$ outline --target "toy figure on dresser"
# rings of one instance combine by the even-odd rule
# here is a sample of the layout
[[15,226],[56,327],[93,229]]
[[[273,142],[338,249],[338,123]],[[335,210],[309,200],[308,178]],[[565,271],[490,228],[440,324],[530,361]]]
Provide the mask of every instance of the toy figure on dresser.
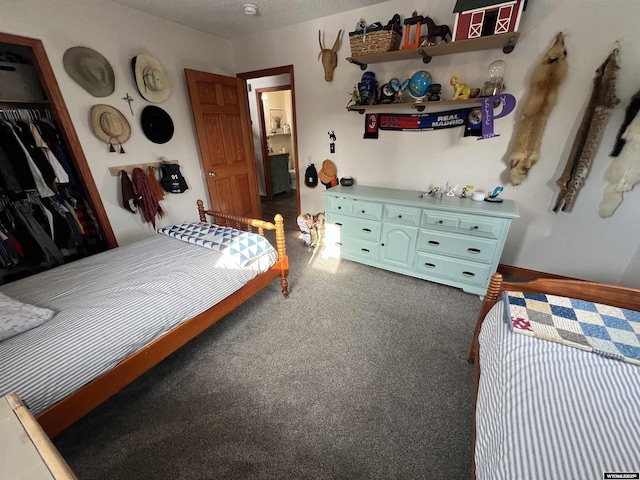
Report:
[[446,196],[452,197],[455,196],[456,192],[460,185],[458,184],[457,184],[454,186],[452,186],[448,181],[446,184]]
[[462,188],[462,192],[461,193],[460,198],[467,198],[468,194],[470,194],[474,187],[472,186],[474,185],[466,185],[466,186]]
[[498,197],[498,195],[502,192],[503,188],[504,187],[498,186],[497,186],[491,193],[486,196],[484,200],[488,202],[496,203],[500,203],[503,202],[503,199]]
[[452,76],[450,80],[450,84],[454,87],[454,94],[452,100],[465,100],[470,98],[471,94],[471,90],[468,84],[460,83],[457,76]]

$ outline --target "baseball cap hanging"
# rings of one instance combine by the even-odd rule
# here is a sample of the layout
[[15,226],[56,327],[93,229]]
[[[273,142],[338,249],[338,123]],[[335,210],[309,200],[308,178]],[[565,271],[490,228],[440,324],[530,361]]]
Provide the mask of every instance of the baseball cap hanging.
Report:
[[90,48],[77,46],[67,49],[63,55],[63,64],[65,69],[72,79],[94,97],[104,97],[108,96],[114,92],[115,84],[115,77],[113,69],[105,57],[98,52]]
[[98,139],[110,145],[109,151],[116,152],[115,146],[118,145],[121,153],[125,153],[122,144],[126,142],[130,137],[131,133],[131,127],[124,115],[114,107],[104,104],[99,104],[92,107],[90,113],[90,124],[93,132]]
[[319,180],[324,184],[328,184],[332,182],[332,179],[336,178],[337,170],[336,165],[331,160],[327,159],[323,161],[322,168],[318,174]]
[[306,168],[305,177],[304,181],[306,186],[312,188],[317,186],[318,182],[318,174],[316,169],[313,163]]
[[165,68],[161,62],[149,55],[139,54],[131,60],[131,64],[137,88],[142,96],[151,103],[160,103],[168,99],[170,92],[170,80]]
[[172,138],[174,131],[174,125],[172,119],[166,111],[159,107],[152,105],[148,105],[143,110],[141,114],[141,125],[143,132],[148,139],[157,144],[163,144],[167,142]]

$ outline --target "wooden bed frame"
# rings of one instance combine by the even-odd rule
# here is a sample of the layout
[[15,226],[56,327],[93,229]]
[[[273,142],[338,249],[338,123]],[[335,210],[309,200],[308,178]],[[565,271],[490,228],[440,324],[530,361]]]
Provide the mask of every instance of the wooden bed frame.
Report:
[[264,231],[275,231],[276,247],[278,254],[278,261],[270,270],[257,276],[236,292],[197,316],[180,324],[128,358],[121,362],[117,366],[42,412],[36,418],[46,433],[52,438],[123,388],[169,355],[188,342],[275,280],[279,277],[283,296],[288,298],[288,258],[286,252],[283,216],[277,214],[274,218],[274,223],[205,210],[202,201],[197,200],[200,221],[206,221],[206,215],[210,215],[217,224],[250,231],[255,227],[260,235],[264,235]]
[[614,306],[635,311],[640,311],[640,290],[625,287],[571,279],[542,278],[526,282],[504,282],[501,273],[495,273],[491,278],[477,321],[468,359],[469,363],[475,363],[475,387],[474,416],[472,440],[472,456],[471,479],[476,480],[475,463],[475,453],[476,433],[475,410],[477,406],[478,391],[481,369],[479,355],[479,334],[484,320],[487,314],[500,298],[503,291],[512,291],[548,294],[562,296]]

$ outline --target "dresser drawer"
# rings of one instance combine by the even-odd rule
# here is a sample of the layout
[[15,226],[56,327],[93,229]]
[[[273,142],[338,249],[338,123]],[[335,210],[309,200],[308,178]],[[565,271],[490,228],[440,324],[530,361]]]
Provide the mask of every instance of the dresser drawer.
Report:
[[379,243],[370,241],[364,239],[348,237],[344,237],[339,243],[341,254],[344,258],[354,259],[356,260],[368,262],[376,262],[378,259]]
[[383,210],[383,221],[386,221],[414,226],[418,226],[420,217],[421,210],[420,209],[408,207],[391,205],[384,205]]
[[336,197],[328,196],[326,206],[328,211],[341,214],[352,215],[356,217],[380,221],[382,217],[382,204],[341,197]]
[[367,239],[373,241],[378,241],[380,237],[381,223],[376,221],[364,220],[357,218],[340,215],[332,214],[330,218],[330,223],[338,227],[340,236],[352,236]]
[[449,258],[417,251],[415,269],[420,273],[424,273],[438,277],[443,277],[469,284],[485,286],[490,272],[490,265]]
[[417,249],[422,251],[444,255],[450,255],[474,261],[491,262],[498,247],[498,241],[474,236],[467,236],[422,229],[419,233]]
[[422,215],[421,226],[426,227],[443,227],[446,229],[454,229],[462,233],[483,236],[489,236],[493,238],[499,238],[502,226],[502,220],[479,216],[474,216],[462,214],[456,215],[425,210]]

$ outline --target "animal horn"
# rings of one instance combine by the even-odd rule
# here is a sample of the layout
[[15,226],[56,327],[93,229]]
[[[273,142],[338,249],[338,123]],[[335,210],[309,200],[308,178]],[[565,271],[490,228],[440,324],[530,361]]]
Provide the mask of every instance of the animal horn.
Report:
[[342,30],[340,29],[337,35],[336,39],[332,48],[332,52],[336,52],[340,47],[340,40],[342,32]]

